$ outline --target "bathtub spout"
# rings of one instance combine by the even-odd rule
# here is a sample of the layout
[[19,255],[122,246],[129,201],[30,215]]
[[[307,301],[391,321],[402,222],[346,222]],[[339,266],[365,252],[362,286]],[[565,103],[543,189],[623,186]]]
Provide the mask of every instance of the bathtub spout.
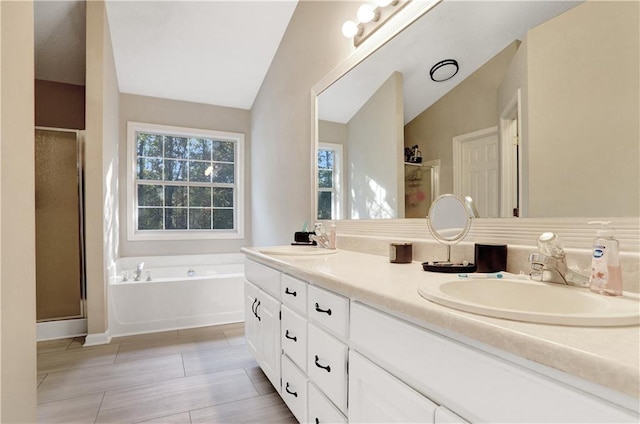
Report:
[[135,271],[134,272],[134,281],[140,281],[144,267],[144,262],[139,262],[141,263],[138,263]]

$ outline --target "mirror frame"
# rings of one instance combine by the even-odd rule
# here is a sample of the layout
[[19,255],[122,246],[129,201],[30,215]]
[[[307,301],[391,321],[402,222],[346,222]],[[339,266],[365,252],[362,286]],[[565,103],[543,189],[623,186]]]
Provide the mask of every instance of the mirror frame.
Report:
[[[595,218],[573,217],[553,217],[549,218],[474,218],[474,227],[467,236],[467,241],[472,242],[476,240],[534,246],[536,238],[543,232],[552,230],[562,233],[565,247],[589,250],[595,231],[586,223],[595,219],[612,221],[617,237],[621,244],[621,250],[637,254],[640,252],[640,217],[601,217]],[[411,1],[390,20],[368,38],[342,63],[312,87],[310,94],[311,120],[311,131],[310,138],[312,145],[310,156],[312,171],[310,193],[310,222],[317,222],[317,196],[316,189],[318,182],[317,154],[318,144],[318,108],[317,96],[391,39],[442,1],[434,0],[433,2],[419,1]],[[338,233],[365,236],[390,237],[412,239],[428,239],[430,235],[424,228],[424,221],[420,219],[360,220],[342,220],[335,220]],[[415,235],[425,233],[422,237]]]

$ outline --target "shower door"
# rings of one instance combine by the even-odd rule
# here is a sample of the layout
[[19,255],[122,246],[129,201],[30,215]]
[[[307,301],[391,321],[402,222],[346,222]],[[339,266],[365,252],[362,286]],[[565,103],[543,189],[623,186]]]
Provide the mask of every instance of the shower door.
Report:
[[81,210],[81,180],[78,132],[53,129],[36,129],[35,144],[35,193],[36,215],[36,301],[37,321],[44,321],[83,317],[83,288]]

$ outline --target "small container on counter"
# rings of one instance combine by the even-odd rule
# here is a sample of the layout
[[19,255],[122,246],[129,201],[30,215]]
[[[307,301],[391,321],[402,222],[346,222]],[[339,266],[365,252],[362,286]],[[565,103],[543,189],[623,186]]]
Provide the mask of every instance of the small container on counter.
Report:
[[413,259],[412,250],[412,243],[406,242],[392,242],[389,246],[389,259],[391,263],[411,263]]

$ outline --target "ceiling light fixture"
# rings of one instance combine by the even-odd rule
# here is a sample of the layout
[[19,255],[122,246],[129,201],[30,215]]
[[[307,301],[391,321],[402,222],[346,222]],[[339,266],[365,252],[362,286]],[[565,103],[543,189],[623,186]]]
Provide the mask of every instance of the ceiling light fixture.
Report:
[[450,79],[458,73],[459,67],[458,62],[453,59],[447,59],[439,62],[434,65],[429,71],[430,77],[433,81],[438,82],[442,82]]
[[353,38],[356,47],[372,34],[388,19],[411,0],[376,0],[372,3],[365,3],[360,6],[357,11],[357,21],[350,20],[345,22],[342,27],[342,32],[345,37],[349,38]]

